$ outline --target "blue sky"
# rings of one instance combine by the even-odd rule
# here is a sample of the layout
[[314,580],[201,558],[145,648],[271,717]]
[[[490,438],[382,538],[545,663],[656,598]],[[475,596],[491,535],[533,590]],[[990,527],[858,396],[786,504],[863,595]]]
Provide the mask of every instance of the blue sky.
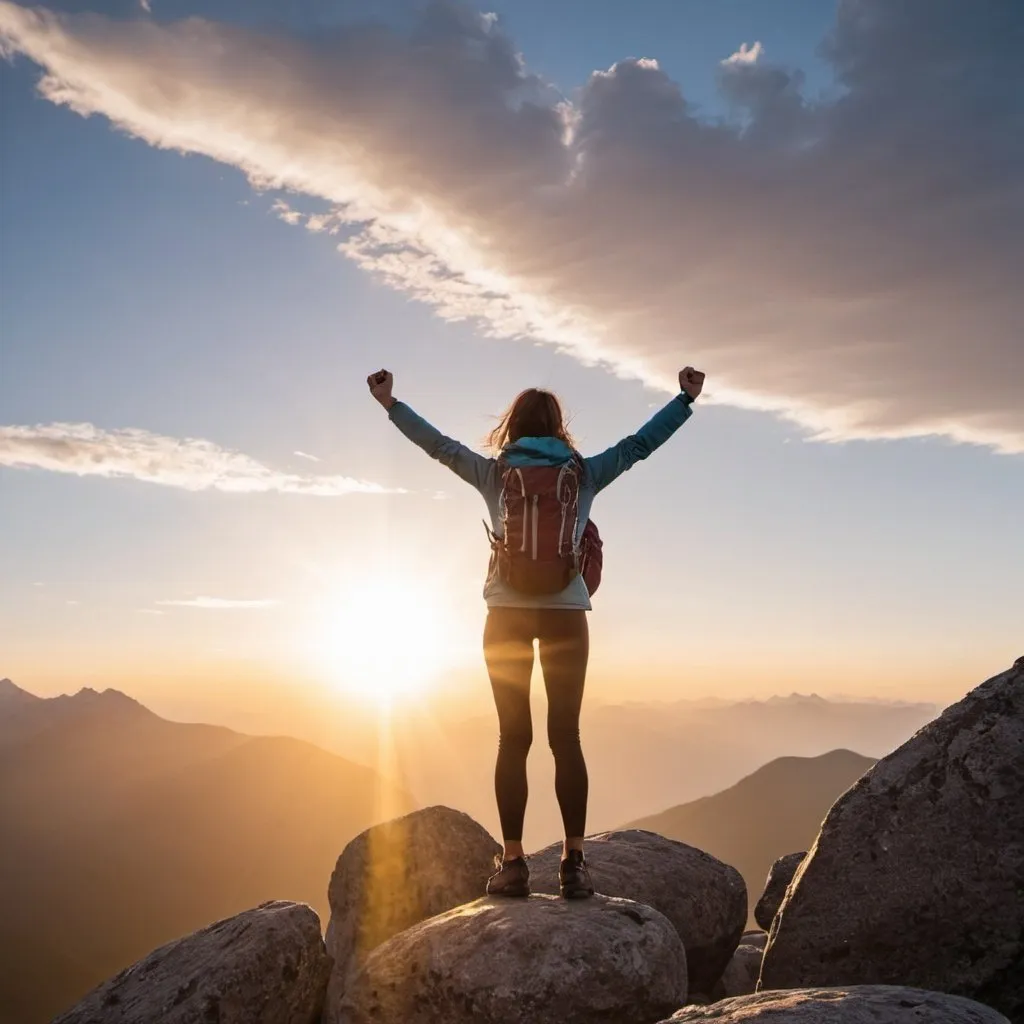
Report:
[[[90,423],[104,432],[136,428],[164,438],[200,438],[287,474],[337,474],[411,492],[324,497],[287,493],[225,493],[12,465],[0,468],[0,672],[41,693],[111,683],[167,709],[197,714],[247,679],[284,687],[299,677],[326,685],[324,663],[309,658],[309,624],[349,605],[338,595],[380,579],[415,581],[411,589],[398,585],[384,636],[406,636],[424,600],[443,609],[436,628],[450,632],[448,658],[434,686],[459,678],[478,686],[479,591],[485,553],[479,498],[401,439],[366,394],[365,375],[381,364],[395,370],[396,394],[446,431],[473,444],[522,385],[550,385],[565,397],[581,447],[592,452],[634,429],[666,398],[655,373],[644,386],[539,341],[489,337],[478,323],[448,321],[337,253],[338,237],[285,223],[272,210],[278,198],[304,209],[301,195],[252,188],[239,169],[200,155],[185,156],[115,131],[101,111],[87,118],[37,95],[38,64],[18,54],[0,67],[0,297],[3,305],[0,425]],[[603,699],[754,695],[793,690],[950,701],[1021,653],[1024,482],[1021,457],[940,436],[813,441],[807,428],[755,409],[707,403],[668,446],[602,496],[594,511],[607,543],[606,585],[595,600],[592,690]],[[572,97],[592,72],[627,57],[654,57],[706,118],[730,113],[715,82],[718,64],[745,43],[761,42],[768,58],[805,71],[808,98],[838,91],[816,48],[835,18],[829,4],[730,2],[566,3],[498,5],[499,22],[531,69]],[[289,30],[305,33],[359,15],[358,4],[296,6]],[[681,333],[658,359],[702,365],[715,398],[716,354]],[[153,2],[156,21],[198,11],[215,20],[239,21],[239,5]],[[162,604],[205,595],[259,606],[218,609]],[[972,375],[972,340],[965,337],[961,368],[949,384]],[[120,4],[88,8],[123,19],[137,13]],[[246,21],[262,28],[261,5],[246,6]],[[903,379],[908,404],[917,400],[910,374]],[[334,622],[337,644],[352,626]]]

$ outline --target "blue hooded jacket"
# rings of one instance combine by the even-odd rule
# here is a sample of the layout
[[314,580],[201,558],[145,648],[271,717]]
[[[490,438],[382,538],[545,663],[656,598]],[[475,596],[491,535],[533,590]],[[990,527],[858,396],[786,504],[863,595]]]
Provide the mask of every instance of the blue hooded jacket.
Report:
[[[635,433],[595,456],[585,458],[579,495],[578,542],[589,518],[594,497],[614,480],[666,442],[692,414],[692,399],[684,392],[675,397]],[[390,408],[389,418],[406,437],[478,490],[486,502],[493,531],[500,531],[502,519],[501,507],[502,475],[495,458],[486,457],[442,434],[400,400]],[[590,597],[582,577],[578,576],[558,594],[535,597],[515,592],[499,579],[492,577],[485,583],[484,594],[488,607],[506,607],[591,609]],[[524,437],[502,449],[502,457],[509,466],[560,466],[573,456],[573,450],[563,441],[554,437]]]

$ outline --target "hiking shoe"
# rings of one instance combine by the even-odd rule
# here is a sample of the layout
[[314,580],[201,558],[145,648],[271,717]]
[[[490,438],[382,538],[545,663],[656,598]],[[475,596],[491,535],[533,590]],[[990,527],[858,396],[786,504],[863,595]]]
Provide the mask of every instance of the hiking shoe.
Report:
[[521,857],[503,861],[500,857],[495,857],[495,865],[498,869],[496,873],[489,878],[486,887],[486,893],[493,896],[514,897],[526,897],[530,895],[529,876],[529,869],[525,859]]
[[575,850],[570,850],[567,857],[560,862],[559,871],[560,890],[562,897],[568,899],[585,898],[593,895],[595,891],[583,851]]

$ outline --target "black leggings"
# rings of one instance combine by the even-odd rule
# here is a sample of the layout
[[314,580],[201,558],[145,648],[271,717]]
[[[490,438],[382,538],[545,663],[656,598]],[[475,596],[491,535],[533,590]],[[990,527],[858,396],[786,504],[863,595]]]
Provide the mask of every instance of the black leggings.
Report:
[[572,609],[491,608],[488,613],[484,633],[484,653],[498,715],[500,735],[495,775],[495,788],[503,839],[521,842],[528,791],[526,761],[533,738],[529,695],[534,656],[533,639],[539,640],[539,653],[548,701],[547,737],[555,759],[555,789],[567,838],[584,836],[589,780],[580,741],[579,722],[589,651],[589,634],[585,610]]

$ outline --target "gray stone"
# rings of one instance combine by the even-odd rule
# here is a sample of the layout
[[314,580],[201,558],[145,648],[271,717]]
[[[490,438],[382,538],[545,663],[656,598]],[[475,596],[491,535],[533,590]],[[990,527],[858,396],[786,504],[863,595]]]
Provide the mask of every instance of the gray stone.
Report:
[[[685,946],[690,987],[694,992],[710,992],[724,971],[742,935],[747,919],[747,895],[744,880],[736,869],[695,848],[648,831],[633,829],[595,835],[587,838],[586,851],[596,891],[646,904],[663,913],[674,925]],[[552,845],[529,858],[533,892],[558,893],[557,875],[561,844]]]
[[330,969],[316,913],[307,905],[285,902],[269,902],[163,946],[93,990],[80,1003],[54,1020],[53,1024],[209,1024],[312,1024],[319,1019]]
[[760,930],[750,930],[744,932],[740,941],[740,945],[748,945],[755,946],[763,952],[767,942],[767,932]]
[[760,988],[771,989],[821,985],[904,984],[970,997],[994,1007],[1014,1020],[1024,1020],[1024,661],[984,683],[868,771],[828,812],[815,845],[802,863],[773,924],[763,962]]
[[806,850],[798,853],[791,853],[777,859],[770,868],[764,890],[754,910],[755,921],[766,931],[770,930],[772,922],[785,895],[786,890],[806,854]]
[[761,966],[763,950],[757,946],[741,944],[737,949],[725,970],[713,993],[717,1000],[755,993]]
[[1006,1018],[994,1010],[965,998],[899,986],[855,986],[842,988],[796,989],[766,992],[728,999],[705,1006],[685,1007],[660,1024],[714,1022],[721,1024],[885,1024],[1009,1024]]
[[348,974],[356,968],[369,952],[395,934],[426,919],[481,897],[501,848],[486,830],[466,814],[443,806],[433,806],[369,828],[348,843],[337,862],[329,884],[328,896],[331,913],[327,931],[327,950],[333,961],[329,990],[332,1001],[337,1002]]
[[361,970],[350,979],[344,998],[336,1004],[329,999],[324,1017],[327,1024],[626,1024],[650,1024],[686,1001],[686,958],[676,929],[665,917],[646,905],[602,896],[572,901],[536,895],[526,899],[484,898],[421,923],[395,936],[369,954]]

